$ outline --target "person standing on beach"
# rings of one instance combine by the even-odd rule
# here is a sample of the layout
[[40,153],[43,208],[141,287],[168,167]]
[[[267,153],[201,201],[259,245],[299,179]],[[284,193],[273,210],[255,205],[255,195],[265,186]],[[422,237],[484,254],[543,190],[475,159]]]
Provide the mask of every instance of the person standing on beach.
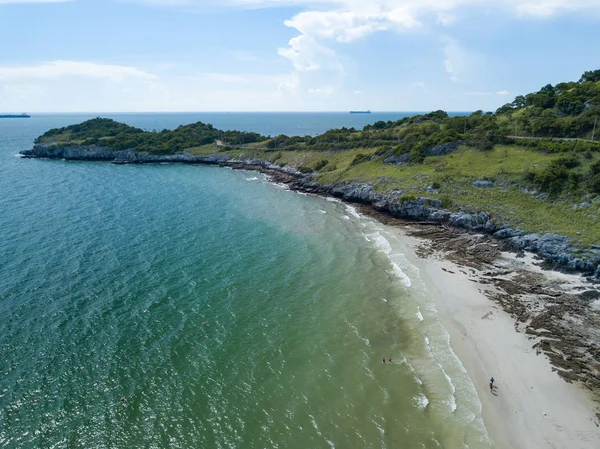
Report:
[[384,356],[383,360],[383,364],[386,364],[386,360]]
[[392,359],[391,354],[388,359],[388,362],[391,363],[392,363]]
[[491,393],[492,391],[493,393],[493,382],[490,381],[489,385]]

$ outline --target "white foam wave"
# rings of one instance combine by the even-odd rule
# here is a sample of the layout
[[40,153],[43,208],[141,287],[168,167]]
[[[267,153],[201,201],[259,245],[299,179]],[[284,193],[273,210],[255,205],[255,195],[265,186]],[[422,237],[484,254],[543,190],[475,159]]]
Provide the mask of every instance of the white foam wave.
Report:
[[309,415],[311,420],[312,425],[316,432],[319,436],[322,436],[322,434],[315,419],[313,415]]
[[441,369],[443,374],[447,380],[451,388],[453,395],[456,391],[456,389],[454,384],[452,381],[451,377],[449,376],[448,375],[441,364],[439,364],[439,366]]
[[355,216],[353,217],[358,218],[362,217],[360,215],[354,207],[350,205],[346,205],[346,209],[350,215]]
[[423,322],[424,320],[424,318],[419,307],[418,308],[418,312],[417,310],[416,316],[418,317],[419,321]]
[[454,395],[451,395],[448,400],[447,403],[449,406],[452,413],[456,412],[457,408],[456,399]]
[[383,427],[380,424],[375,421],[373,421],[373,422],[377,428],[380,432],[380,433],[383,437],[385,435],[385,431]]
[[402,270],[396,263],[392,262],[392,269],[390,274],[397,277],[403,285],[407,287],[411,287],[412,283],[410,279]]
[[423,410],[424,409],[428,406],[429,402],[428,398],[424,395],[424,394],[420,393],[418,395],[413,398],[413,403],[414,401],[416,407]]
[[378,234],[375,239],[376,246],[386,254],[389,255],[392,253],[392,249],[391,245],[387,239],[383,236],[380,234]]
[[245,179],[248,181],[254,181],[258,180],[258,177],[250,177]]
[[390,259],[392,266],[392,270],[388,273],[398,278],[405,287],[411,287],[412,283],[410,279],[398,265],[391,259],[392,253],[392,247],[389,241],[382,235],[378,233],[374,239],[376,247],[386,254]]
[[352,324],[349,321],[345,320],[346,322],[351,328],[356,336],[360,339],[367,345],[365,346],[370,346],[370,341],[368,338],[361,336],[357,328]]
[[452,412],[455,412],[457,408],[455,393],[456,393],[456,388],[451,378],[446,372],[441,364],[438,365],[441,369],[443,374],[447,380],[451,388],[452,392],[447,402]]
[[427,348],[431,349],[430,348],[430,341],[428,337],[426,335],[425,337],[425,341]]
[[341,203],[343,202],[339,199],[334,197],[325,197],[326,201],[337,203]]

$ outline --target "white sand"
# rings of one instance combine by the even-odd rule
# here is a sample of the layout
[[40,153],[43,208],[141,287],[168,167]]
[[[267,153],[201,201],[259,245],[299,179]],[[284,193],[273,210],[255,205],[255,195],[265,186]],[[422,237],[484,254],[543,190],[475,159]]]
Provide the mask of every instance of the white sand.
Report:
[[[481,292],[491,287],[473,282],[477,278],[468,276],[467,271],[473,271],[444,260],[429,259],[425,260],[410,255],[415,251],[407,251],[406,255],[412,263],[418,267],[425,282],[436,301],[441,320],[451,336],[451,346],[461,360],[474,382],[481,401],[484,423],[497,448],[511,448],[534,449],[540,448],[581,449],[600,449],[600,428],[594,411],[597,406],[586,391],[576,384],[568,384],[554,372],[547,358],[543,355],[538,355],[525,335],[515,330],[515,321]],[[493,375],[497,389],[493,395],[489,389],[489,380]],[[402,237],[403,241],[413,241],[413,250],[419,240]]]

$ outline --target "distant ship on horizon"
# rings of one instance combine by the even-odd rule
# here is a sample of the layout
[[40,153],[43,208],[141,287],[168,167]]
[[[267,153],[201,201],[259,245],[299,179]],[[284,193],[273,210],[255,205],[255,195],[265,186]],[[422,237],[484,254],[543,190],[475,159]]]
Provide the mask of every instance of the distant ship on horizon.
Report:
[[362,111],[349,111],[351,115],[352,114],[369,114],[372,112],[369,110],[364,110]]
[[0,114],[0,118],[30,118],[30,115],[26,114],[27,113],[23,113],[21,114]]

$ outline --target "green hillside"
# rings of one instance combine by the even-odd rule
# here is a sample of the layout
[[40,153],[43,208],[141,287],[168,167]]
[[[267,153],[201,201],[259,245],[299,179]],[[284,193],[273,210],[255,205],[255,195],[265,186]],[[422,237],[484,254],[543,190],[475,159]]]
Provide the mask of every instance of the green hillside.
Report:
[[[241,159],[259,159],[283,166],[293,166],[303,173],[312,173],[315,181],[325,184],[347,182],[363,182],[373,185],[377,193],[399,194],[398,199],[423,196],[441,199],[445,207],[457,210],[488,211],[504,223],[531,232],[552,232],[571,237],[572,241],[581,245],[600,242],[600,142],[600,70],[584,73],[579,81],[544,86],[537,92],[522,96],[492,112],[477,111],[465,117],[450,117],[443,110],[387,122],[378,122],[359,130],[351,128],[332,129],[319,136],[279,136],[271,138],[253,133],[219,130],[201,122],[158,132],[148,132],[107,119],[98,118],[81,124],[48,131],[35,142],[47,145],[74,145],[110,147],[114,150],[130,149],[136,152],[161,155],[185,152],[194,155],[222,154]],[[474,181],[488,181],[485,188],[475,186]]]

